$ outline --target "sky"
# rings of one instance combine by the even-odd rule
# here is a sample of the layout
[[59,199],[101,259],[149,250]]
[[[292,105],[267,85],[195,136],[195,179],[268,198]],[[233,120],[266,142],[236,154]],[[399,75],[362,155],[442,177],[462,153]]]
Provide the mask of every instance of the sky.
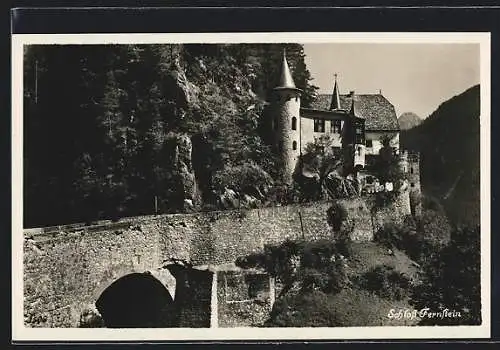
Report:
[[382,93],[395,107],[398,117],[404,112],[413,112],[422,118],[429,116],[441,103],[475,85],[480,82],[480,65],[479,44],[342,44],[304,44],[305,58],[307,66],[313,78],[312,83],[320,88],[318,93],[332,93],[335,73],[336,73],[341,94],[353,91],[360,94]]

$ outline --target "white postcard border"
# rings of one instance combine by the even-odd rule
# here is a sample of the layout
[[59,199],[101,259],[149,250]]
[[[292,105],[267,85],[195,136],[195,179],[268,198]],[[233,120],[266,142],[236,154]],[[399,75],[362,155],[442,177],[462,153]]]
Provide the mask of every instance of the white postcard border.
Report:
[[[448,338],[465,339],[490,337],[490,272],[490,105],[491,99],[490,90],[491,62],[490,33],[469,32],[465,33],[327,33],[212,33],[122,34],[12,34],[12,340],[17,341],[111,341],[195,340],[304,340],[327,339],[438,339]],[[340,43],[407,44],[428,43],[443,44],[476,43],[480,45],[481,145],[481,289],[483,325],[479,326],[401,327],[347,327],[325,328],[221,328],[193,329],[179,328],[169,329],[41,328],[29,328],[24,326],[23,297],[23,185],[23,46],[33,44],[132,44],[175,43],[278,43],[282,42],[311,43]]]

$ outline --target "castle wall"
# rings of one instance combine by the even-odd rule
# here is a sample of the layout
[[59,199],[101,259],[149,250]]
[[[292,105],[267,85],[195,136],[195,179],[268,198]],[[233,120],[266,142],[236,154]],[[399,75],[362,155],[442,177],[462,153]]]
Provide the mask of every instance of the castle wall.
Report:
[[382,146],[383,148],[382,139],[385,137],[391,137],[391,146],[399,150],[399,132],[366,131],[365,138],[367,141],[370,140],[372,141],[372,147],[366,147],[366,155],[378,155]]
[[406,176],[407,180],[408,187],[410,192],[410,198],[412,213],[417,216],[421,214],[422,207],[421,206],[421,189],[420,170],[420,166],[419,162],[420,158],[418,153],[413,152],[409,152],[406,150],[401,151],[401,165]]
[[314,130],[314,124],[313,119],[307,118],[301,118],[301,122],[302,126],[301,131],[301,144],[302,152],[306,152],[305,151],[306,148],[309,143],[313,143],[314,141],[315,136],[319,135],[319,133],[315,133]]
[[[195,265],[215,265],[234,262],[238,257],[262,250],[265,244],[279,243],[288,238],[295,239],[303,237],[307,239],[332,238],[333,234],[326,220],[326,211],[330,204],[321,202],[308,205],[274,207],[242,211],[238,210],[230,211],[125,218],[116,223],[107,222],[94,226],[65,226],[42,229],[25,230],[24,258],[24,303],[25,325],[33,327],[76,327],[83,310],[92,306],[106,288],[119,278],[130,273],[149,271],[165,285],[173,296],[172,276],[159,269],[164,261],[172,257],[189,260]],[[407,209],[401,204],[401,210],[389,208],[372,216],[369,197],[342,201],[355,224],[353,240],[372,240],[374,228],[371,224],[395,219]]]
[[273,297],[271,295],[275,293],[273,279],[266,273],[256,273],[252,271],[222,271],[217,273],[217,283],[216,287],[218,320],[217,327],[249,327],[261,324],[268,318],[272,307],[272,301]]

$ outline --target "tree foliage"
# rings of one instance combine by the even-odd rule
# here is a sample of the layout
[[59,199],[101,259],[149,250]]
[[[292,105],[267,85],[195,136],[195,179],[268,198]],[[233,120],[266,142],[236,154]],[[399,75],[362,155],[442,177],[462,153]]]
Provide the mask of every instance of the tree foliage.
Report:
[[314,141],[307,144],[303,153],[300,158],[300,163],[302,171],[295,179],[297,185],[302,197],[311,200],[317,200],[331,198],[344,198],[357,194],[357,187],[355,182],[343,176],[343,159],[341,149],[333,146],[333,141],[327,134],[314,139]]
[[384,137],[381,141],[383,146],[379,152],[379,157],[377,157],[377,160],[372,169],[374,174],[379,180],[382,183],[388,182],[392,182],[394,187],[394,192],[397,193],[402,185],[405,178],[405,175],[402,170],[399,164],[399,157],[395,153],[395,151],[391,145],[391,139],[388,137]]
[[361,283],[365,289],[375,293],[381,297],[396,300],[400,300],[407,296],[411,285],[409,278],[402,273],[398,272],[392,267],[384,265],[379,265],[369,271],[362,276],[361,277]]
[[281,295],[285,295],[289,291],[297,285],[304,292],[316,290],[320,290],[327,293],[335,293],[340,291],[347,282],[347,278],[344,268],[342,259],[338,252],[334,241],[327,240],[305,241],[296,241],[288,240],[279,245],[265,245],[264,252],[252,254],[237,259],[235,264],[243,268],[259,267],[264,269],[284,285]]
[[[32,226],[154,213],[156,201],[160,211],[171,212],[182,210],[186,193],[186,180],[195,175],[196,183],[191,185],[202,202],[214,204],[217,193],[228,187],[246,187],[253,182],[261,190],[275,178],[277,162],[266,141],[262,117],[264,102],[278,72],[284,47],[297,86],[304,90],[303,104],[314,96],[315,87],[310,84],[311,78],[305,65],[303,47],[297,44],[205,45],[184,45],[34,45],[26,47],[24,58],[24,162],[25,224]],[[192,165],[172,158],[175,135],[186,135],[192,142]],[[236,176],[241,177],[241,183],[233,183]]]
[[480,245],[480,230],[478,226],[470,227],[457,227],[453,230],[450,244],[441,249],[424,267],[424,273],[422,283],[414,291],[412,295],[412,303],[416,309],[428,308],[432,311],[439,312],[447,309],[451,315],[453,311],[460,313],[460,317],[424,317],[421,321],[421,325],[476,325],[481,324],[481,310]]

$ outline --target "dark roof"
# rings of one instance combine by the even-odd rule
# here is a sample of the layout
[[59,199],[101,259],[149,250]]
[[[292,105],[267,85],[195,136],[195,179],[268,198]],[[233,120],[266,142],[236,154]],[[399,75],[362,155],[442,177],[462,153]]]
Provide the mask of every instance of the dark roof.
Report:
[[[365,119],[365,126],[366,130],[399,130],[399,125],[394,107],[382,94],[355,94],[355,107],[357,115],[355,116]],[[327,111],[330,110],[332,95],[330,94],[319,94],[316,99],[311,105],[311,109]],[[352,98],[350,94],[348,95],[340,95],[340,100],[341,108],[347,111],[351,110],[351,104]]]
[[275,90],[284,89],[289,89],[298,90],[296,87],[292,77],[286,57],[286,53],[283,53],[283,56],[281,68],[281,73],[279,82],[277,87],[275,87]]

